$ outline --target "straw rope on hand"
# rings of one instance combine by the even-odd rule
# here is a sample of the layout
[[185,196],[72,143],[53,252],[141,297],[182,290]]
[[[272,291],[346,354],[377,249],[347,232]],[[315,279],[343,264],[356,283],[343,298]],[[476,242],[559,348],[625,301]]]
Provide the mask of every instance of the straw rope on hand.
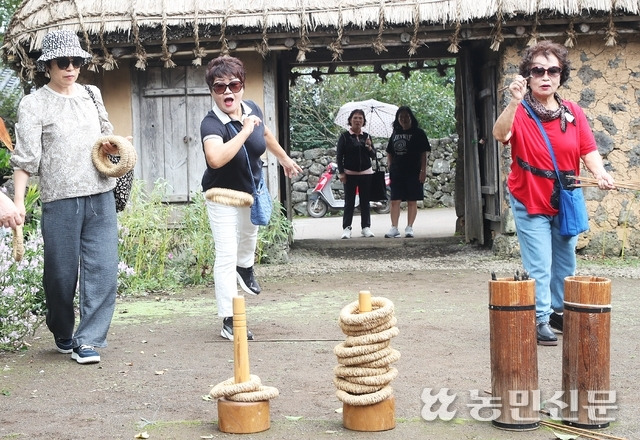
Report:
[[215,399],[223,397],[232,401],[245,402],[255,402],[269,400],[278,396],[279,392],[276,387],[263,386],[259,377],[255,375],[250,375],[250,381],[235,384],[235,378],[230,378],[214,386],[210,392],[210,396]]
[[253,195],[242,191],[233,190],[228,188],[212,187],[205,192],[205,198],[212,202],[229,206],[242,207],[248,207],[252,205],[254,201]]
[[399,331],[395,325],[397,321],[393,313],[394,309],[393,302],[379,296],[371,299],[372,311],[360,313],[358,301],[345,306],[340,313],[339,325],[347,337],[346,341],[337,345],[334,349],[339,365],[334,368],[335,377],[333,381],[337,389],[336,395],[341,402],[354,406],[363,406],[375,404],[389,398],[393,393],[393,389],[388,385],[397,376],[398,370],[390,365],[400,359],[400,352],[390,347],[390,339],[398,335]]
[[24,247],[23,230],[23,226],[17,226],[13,231],[12,258],[17,262],[21,261],[24,255]]
[[[134,168],[137,159],[137,155],[134,147],[126,138],[114,135],[100,137],[95,143],[92,150],[92,161],[99,172],[110,177],[121,177]],[[118,149],[118,155],[120,158],[118,162],[114,163],[109,159],[109,155],[103,150],[102,145],[105,142],[109,142]]]

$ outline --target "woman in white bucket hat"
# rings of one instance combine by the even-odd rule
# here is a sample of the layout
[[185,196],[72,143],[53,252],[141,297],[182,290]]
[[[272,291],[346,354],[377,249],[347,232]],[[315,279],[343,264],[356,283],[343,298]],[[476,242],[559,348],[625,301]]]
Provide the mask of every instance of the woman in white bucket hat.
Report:
[[[91,54],[82,49],[76,34],[65,29],[49,32],[43,39],[41,56],[37,59],[37,69],[50,79],[47,84],[22,99],[19,105],[15,149],[11,161],[14,169],[15,203],[24,219],[25,213],[24,197],[29,176],[37,173],[42,207],[41,229],[44,241],[44,267],[43,280],[47,309],[46,323],[54,338],[57,351],[68,354],[80,364],[100,362],[100,356],[95,349],[106,346],[106,338],[114,310],[117,287],[118,257],[118,236],[114,193],[115,179],[99,173],[92,161],[92,147],[97,139],[113,132],[99,89],[91,86],[84,87],[76,83],[81,67],[91,59]],[[77,285],[79,294],[80,320],[75,330],[74,298]],[[104,152],[113,154],[118,152],[109,142],[102,145]]]

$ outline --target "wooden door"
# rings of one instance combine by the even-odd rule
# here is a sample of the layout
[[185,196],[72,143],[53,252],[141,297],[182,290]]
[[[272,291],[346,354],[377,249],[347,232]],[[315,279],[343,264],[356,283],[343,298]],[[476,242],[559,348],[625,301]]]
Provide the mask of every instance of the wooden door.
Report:
[[159,67],[148,67],[146,71],[137,73],[137,86],[133,91],[138,97],[138,108],[133,110],[136,121],[136,141],[140,144],[138,163],[136,167],[136,177],[145,181],[149,191],[159,181],[167,184],[165,202],[185,202],[191,200],[193,192],[201,190],[200,181],[205,168],[205,164],[200,139],[200,122],[212,106],[210,93],[204,79],[204,67],[178,66],[172,69],[163,69]]

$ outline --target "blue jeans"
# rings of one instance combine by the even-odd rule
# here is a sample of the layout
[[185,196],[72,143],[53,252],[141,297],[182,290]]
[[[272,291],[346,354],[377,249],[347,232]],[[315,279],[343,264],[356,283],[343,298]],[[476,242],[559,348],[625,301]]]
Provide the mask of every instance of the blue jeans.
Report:
[[252,224],[250,218],[250,207],[234,207],[212,202],[207,199],[206,204],[208,217],[213,235],[215,248],[214,275],[214,282],[218,313],[220,317],[233,317],[233,297],[238,295],[236,271],[236,266],[247,268],[254,265],[258,231],[258,226]]
[[524,205],[512,196],[510,196],[512,212],[514,216],[522,261],[524,268],[535,281],[536,296],[536,323],[548,322],[550,314],[554,311],[562,313],[564,297],[564,278],[575,274],[576,264],[575,248],[578,236],[566,237],[560,235],[558,216],[540,215],[529,215]]
[[[118,264],[118,241],[117,220],[113,190],[100,194],[59,200],[43,204],[41,227],[44,243],[44,264],[43,281],[47,307],[46,324],[56,338],[67,339],[73,338],[73,346],[89,345],[97,347],[105,347],[107,335],[115,307],[117,288]],[[77,330],[73,332],[75,323],[74,302],[76,286],[78,290],[80,318]]]

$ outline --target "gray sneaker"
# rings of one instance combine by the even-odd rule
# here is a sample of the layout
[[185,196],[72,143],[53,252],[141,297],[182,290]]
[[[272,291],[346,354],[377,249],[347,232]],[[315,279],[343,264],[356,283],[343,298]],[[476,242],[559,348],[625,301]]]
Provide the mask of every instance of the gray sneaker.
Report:
[[385,234],[385,238],[399,238],[402,236],[397,228],[398,227],[392,226],[388,233]]
[[407,226],[405,229],[405,237],[408,238],[413,238],[414,236],[413,228],[411,226]]

